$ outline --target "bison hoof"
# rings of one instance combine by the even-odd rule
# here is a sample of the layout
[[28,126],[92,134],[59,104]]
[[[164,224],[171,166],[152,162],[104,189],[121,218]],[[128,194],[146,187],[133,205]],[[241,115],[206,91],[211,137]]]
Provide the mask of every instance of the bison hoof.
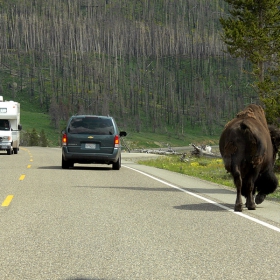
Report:
[[246,208],[249,210],[256,210],[256,205],[254,204],[251,205]]
[[243,205],[241,204],[236,204],[234,208],[234,211],[237,212],[242,212],[243,208]]
[[266,196],[267,195],[258,193],[255,199],[256,204],[260,204],[265,200]]
[[256,204],[254,202],[250,202],[250,203],[246,201],[245,207],[246,206],[248,210],[256,210]]

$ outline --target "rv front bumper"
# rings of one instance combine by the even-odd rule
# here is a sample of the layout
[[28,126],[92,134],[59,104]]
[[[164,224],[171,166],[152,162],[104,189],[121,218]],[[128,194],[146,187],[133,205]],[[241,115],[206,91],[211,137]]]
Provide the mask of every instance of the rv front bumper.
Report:
[[7,150],[11,149],[11,143],[6,143],[8,142],[4,143],[6,142],[2,143],[0,141],[0,150]]

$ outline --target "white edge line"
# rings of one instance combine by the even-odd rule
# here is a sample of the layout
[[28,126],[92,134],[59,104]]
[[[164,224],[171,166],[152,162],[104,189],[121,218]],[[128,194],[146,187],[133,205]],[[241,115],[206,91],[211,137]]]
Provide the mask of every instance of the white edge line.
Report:
[[216,206],[240,216],[247,219],[266,227],[275,231],[280,232],[280,228],[277,227],[257,219],[242,213],[243,212],[236,212],[229,208],[225,206],[211,200],[192,192],[188,191],[169,183],[165,181],[148,174],[142,171],[123,165],[124,167],[132,170],[142,174],[152,179],[169,186],[178,190],[205,201]]

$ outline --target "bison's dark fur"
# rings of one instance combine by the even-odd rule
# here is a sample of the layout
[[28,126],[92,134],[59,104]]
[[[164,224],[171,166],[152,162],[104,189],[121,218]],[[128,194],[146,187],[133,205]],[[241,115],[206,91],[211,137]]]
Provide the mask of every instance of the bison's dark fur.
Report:
[[[278,181],[273,171],[273,168],[280,143],[280,131],[274,127],[268,126],[263,109],[257,105],[251,104],[238,114],[236,118],[229,122],[226,126],[220,137],[219,146],[226,170],[231,173],[237,190],[237,196],[234,210],[241,212],[243,207],[242,200],[242,196],[246,197],[246,205],[249,210],[256,210],[256,204],[262,203],[267,194],[274,192],[278,185]],[[255,199],[254,198],[256,191],[258,193]]]

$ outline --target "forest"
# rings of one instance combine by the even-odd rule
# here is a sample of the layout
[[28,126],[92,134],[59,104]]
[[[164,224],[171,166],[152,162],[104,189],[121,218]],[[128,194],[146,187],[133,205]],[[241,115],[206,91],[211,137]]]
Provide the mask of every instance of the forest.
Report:
[[178,135],[183,135],[190,129],[200,128],[206,135],[214,135],[220,132],[225,123],[246,105],[258,102],[258,96],[251,86],[251,78],[248,73],[251,68],[250,64],[241,59],[232,58],[227,52],[221,38],[221,29],[219,18],[227,15],[227,4],[221,0],[39,0],[0,0],[0,95],[9,96],[15,100],[25,97],[32,104],[39,105],[42,111],[50,115],[51,122],[55,129],[60,129],[71,114],[100,114],[113,116],[122,128],[137,132],[145,131],[163,133],[171,130]]

